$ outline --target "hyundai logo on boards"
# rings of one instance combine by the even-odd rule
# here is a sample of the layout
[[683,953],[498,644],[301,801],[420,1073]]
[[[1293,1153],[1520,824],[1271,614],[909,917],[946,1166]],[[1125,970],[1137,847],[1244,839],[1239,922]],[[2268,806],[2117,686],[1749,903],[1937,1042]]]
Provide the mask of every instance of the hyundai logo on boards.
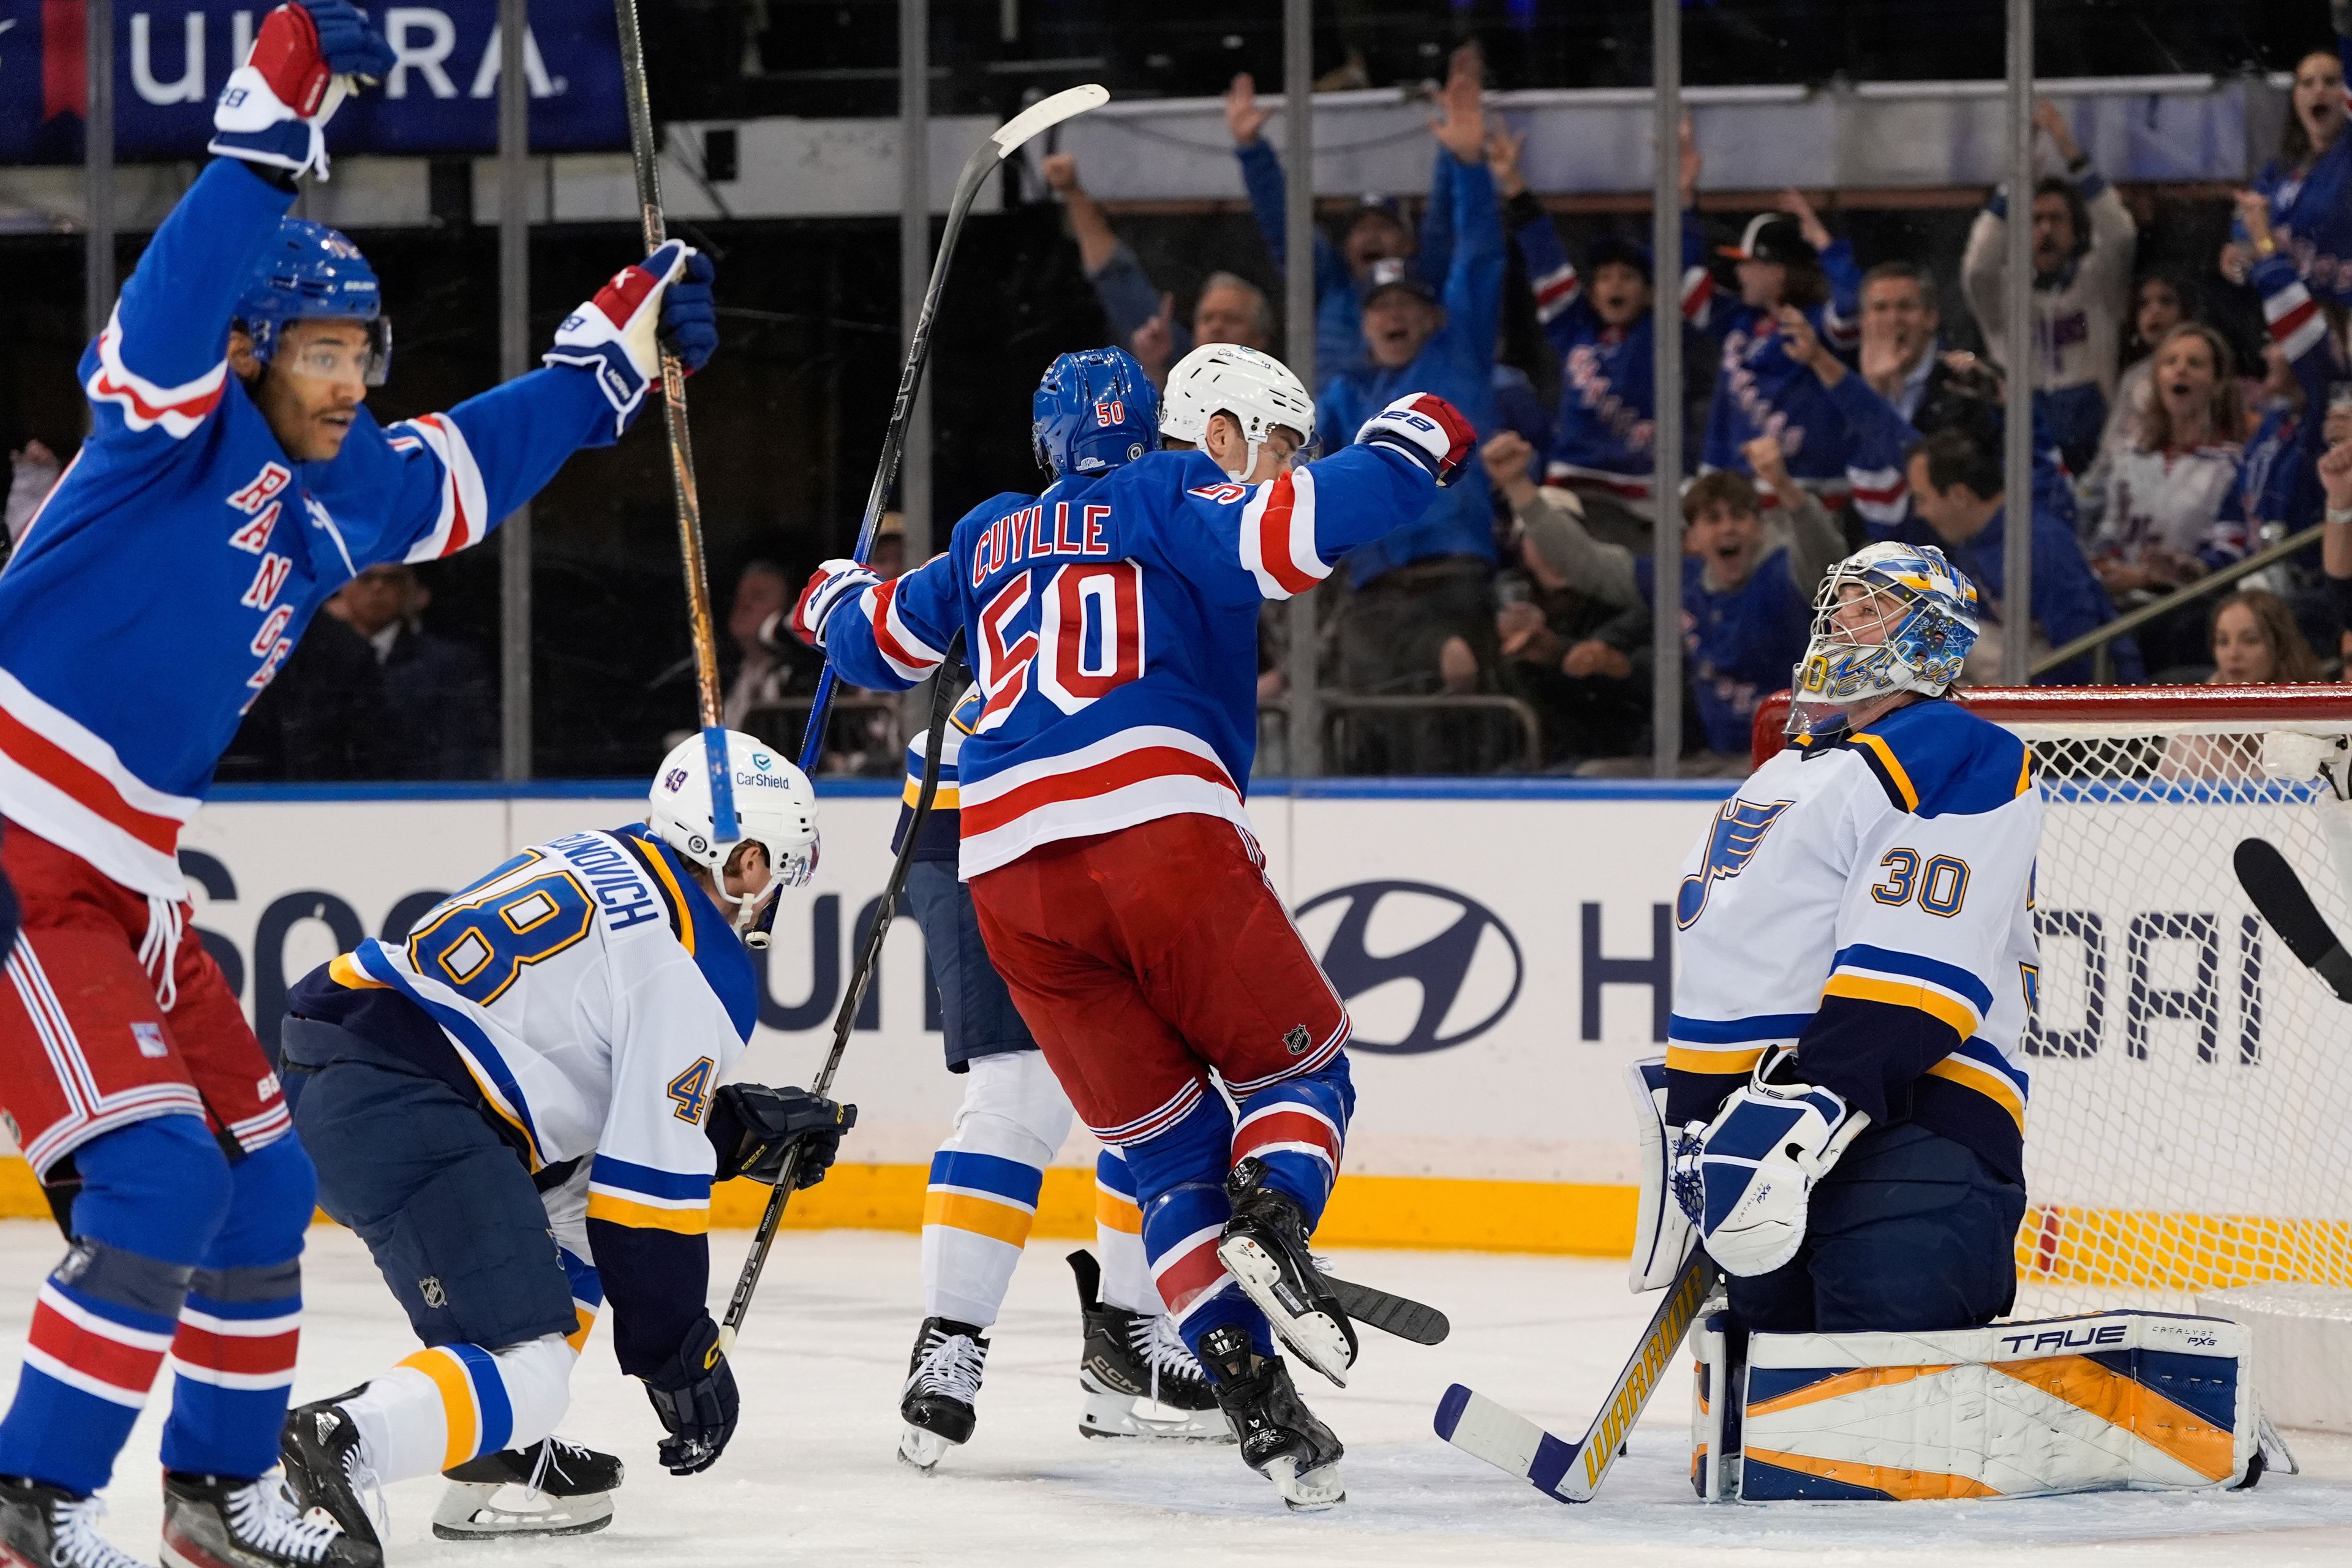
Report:
[[1386,880],[1351,885],[1319,895],[1297,909],[1295,918],[1313,943],[1319,938],[1321,964],[1349,1011],[1355,1026],[1349,1047],[1375,1053],[1418,1054],[1462,1045],[1492,1029],[1514,1005],[1524,979],[1523,953],[1509,929],[1486,907],[1450,889],[1418,882]]

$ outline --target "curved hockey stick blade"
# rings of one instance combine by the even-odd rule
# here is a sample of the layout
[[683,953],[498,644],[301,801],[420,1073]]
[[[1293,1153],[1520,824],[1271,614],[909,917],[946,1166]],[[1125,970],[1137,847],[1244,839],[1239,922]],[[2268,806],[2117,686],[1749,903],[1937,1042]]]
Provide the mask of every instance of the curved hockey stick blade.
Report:
[[1381,1289],[1327,1275],[1323,1277],[1345,1312],[1354,1321],[1419,1344],[1433,1345],[1444,1342],[1450,1333],[1450,1321],[1442,1310]]
[[1014,116],[990,135],[1000,159],[1008,156],[1034,136],[1058,123],[1103,105],[1110,100],[1108,90],[1098,84],[1087,84],[1065,89],[1038,101]]
[[2239,881],[2260,912],[2302,963],[2324,981],[2340,1000],[2352,1003],[2352,957],[2311,898],[2298,875],[2276,847],[2261,838],[2249,838],[2239,843],[2232,858]]

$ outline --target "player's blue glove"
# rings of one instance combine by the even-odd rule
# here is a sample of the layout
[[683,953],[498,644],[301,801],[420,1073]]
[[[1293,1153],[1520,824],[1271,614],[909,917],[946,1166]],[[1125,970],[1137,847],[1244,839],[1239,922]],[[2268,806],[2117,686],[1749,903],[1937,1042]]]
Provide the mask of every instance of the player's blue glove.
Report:
[[1676,1153],[1677,1199],[1685,1199],[1695,1171],[1700,1201],[1695,1219],[1709,1256],[1727,1273],[1740,1278],[1765,1274],[1790,1262],[1800,1249],[1806,1231],[1809,1194],[1871,1120],[1831,1090],[1798,1080],[1796,1050],[1785,1046],[1772,1047],[1759,1062],[1748,1085],[1732,1093],[1692,1150],[1686,1136]]
[[881,582],[877,574],[851,560],[835,559],[824,562],[806,583],[792,613],[791,626],[795,636],[813,648],[824,649],[826,623],[841,604]]
[[1362,425],[1356,437],[1357,443],[1386,446],[1402,453],[1430,471],[1441,488],[1450,484],[1475,450],[1476,436],[1471,423],[1448,401],[1433,394],[1418,393],[1397,398]]
[[712,289],[716,267],[706,255],[688,249],[684,272],[665,292],[661,311],[659,339],[662,347],[678,359],[685,373],[690,375],[707,363],[719,343]]
[[232,72],[216,103],[211,152],[298,175],[314,169],[323,180],[329,174],[323,129],[348,91],[351,79],[376,79],[392,68],[395,58],[386,41],[347,0],[310,0],[306,5],[282,5],[267,15],[244,63]]
[[657,1370],[645,1378],[650,1400],[669,1436],[657,1448],[658,1461],[674,1475],[691,1475],[709,1468],[720,1457],[736,1426],[740,1406],[730,1364],[720,1348],[718,1326],[706,1313],[689,1328],[678,1350]]
[[[665,296],[688,274],[688,262],[697,254],[681,241],[671,240],[638,264],[623,268],[593,298],[566,317],[558,328],[553,347],[543,357],[543,363],[573,365],[591,371],[615,412],[615,437],[625,430],[642,403],[647,387],[659,377],[659,331],[666,323]],[[706,271],[703,294],[705,327],[709,334],[704,358],[716,343],[715,325],[709,318],[708,275]]]

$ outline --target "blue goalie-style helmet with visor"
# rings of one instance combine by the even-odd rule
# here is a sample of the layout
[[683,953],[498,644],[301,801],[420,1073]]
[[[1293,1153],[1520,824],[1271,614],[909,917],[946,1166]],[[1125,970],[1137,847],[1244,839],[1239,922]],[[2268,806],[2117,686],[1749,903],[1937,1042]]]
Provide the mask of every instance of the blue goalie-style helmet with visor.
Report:
[[369,342],[362,379],[370,386],[383,384],[391,353],[391,323],[383,314],[379,279],[357,246],[339,230],[308,220],[287,218],[248,275],[235,312],[236,321],[251,336],[257,356],[265,363],[274,363],[281,327],[300,320],[355,320],[366,326]]
[[1033,399],[1033,443],[1037,460],[1058,477],[1102,475],[1157,448],[1159,438],[1159,397],[1141,364],[1124,350],[1109,347],[1062,354],[1046,369]]
[[1847,713],[1857,704],[1904,690],[1941,697],[1958,679],[1979,632],[1978,594],[1971,581],[1934,547],[1885,542],[1873,544],[1832,566],[1815,596],[1809,646],[1793,674],[1789,735],[1814,742],[1833,739],[1847,729]]

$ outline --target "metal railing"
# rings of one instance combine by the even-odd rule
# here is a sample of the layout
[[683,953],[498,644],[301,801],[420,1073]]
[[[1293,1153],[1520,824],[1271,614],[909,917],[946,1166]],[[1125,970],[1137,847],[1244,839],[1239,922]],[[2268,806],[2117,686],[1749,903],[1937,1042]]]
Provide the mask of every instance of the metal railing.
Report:
[[2111,645],[2114,640],[2204,597],[2222,592],[2252,574],[2282,562],[2322,539],[2326,525],[2321,522],[2163,596],[2125,613],[2033,661],[2029,673],[2037,678],[2090,654],[2094,658],[2093,685],[2112,685]]
[[[1520,770],[1532,773],[1541,769],[1541,725],[1536,710],[1522,699],[1501,694],[1357,695],[1318,689],[1314,708],[1319,719],[1325,761],[1347,754],[1346,718],[1350,714],[1490,714],[1509,720],[1517,731]],[[1262,721],[1268,717],[1280,719],[1286,742],[1289,736],[1289,703],[1287,696],[1259,700],[1258,711]],[[1338,773],[1339,768],[1326,765],[1325,773]]]

